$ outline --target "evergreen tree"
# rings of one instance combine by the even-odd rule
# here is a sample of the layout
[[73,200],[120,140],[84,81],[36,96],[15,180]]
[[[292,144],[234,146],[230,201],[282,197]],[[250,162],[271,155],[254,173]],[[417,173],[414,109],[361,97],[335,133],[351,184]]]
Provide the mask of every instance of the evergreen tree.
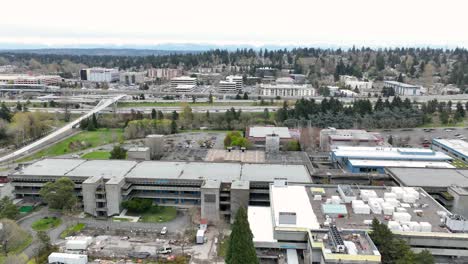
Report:
[[16,105],[16,110],[18,111],[22,111],[22,104],[18,101]]
[[175,120],[172,120],[171,123],[171,134],[176,134],[178,131],[177,124]]
[[1,118],[7,121],[7,122],[11,122],[11,113],[10,109],[6,106],[5,102],[2,102],[0,110],[0,118]]
[[95,129],[99,128],[98,127],[98,122],[95,114],[93,112],[92,118],[92,122]]
[[157,113],[155,109],[153,108],[151,112],[151,119],[154,119],[152,120],[157,119]]
[[213,96],[211,92],[209,93],[208,102],[209,104],[213,104]]
[[127,154],[127,150],[126,150],[120,146],[114,146],[114,147],[110,153],[110,159],[126,159]]
[[237,212],[235,221],[232,227],[232,231],[229,240],[229,245],[226,256],[225,260],[227,264],[258,264],[259,262],[257,257],[255,248],[253,244],[253,236],[248,222],[247,213],[244,207],[240,207]]
[[248,94],[247,93],[246,91],[243,96],[244,101],[245,100],[248,100],[249,98]]
[[175,121],[179,119],[179,114],[175,111],[173,111],[172,114],[171,118],[174,122]]
[[263,116],[265,120],[267,120],[271,117],[270,116],[268,108],[265,108],[264,111]]
[[158,120],[163,120],[165,118],[163,113],[160,109],[160,111],[158,111],[158,116],[157,114]]
[[93,121],[91,120],[90,122],[88,119],[87,124],[87,130],[90,131],[95,131],[96,129],[96,128]]

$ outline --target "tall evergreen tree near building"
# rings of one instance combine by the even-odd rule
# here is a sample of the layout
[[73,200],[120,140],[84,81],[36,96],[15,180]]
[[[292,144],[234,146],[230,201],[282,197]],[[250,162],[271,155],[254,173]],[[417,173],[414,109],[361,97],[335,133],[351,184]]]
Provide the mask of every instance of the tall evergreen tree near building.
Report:
[[95,128],[98,128],[98,122],[95,114],[93,112],[92,118],[92,122]]
[[6,120],[8,122],[12,121],[11,120],[11,113],[10,109],[6,106],[5,102],[2,102],[0,110],[0,118]]
[[172,120],[171,123],[171,128],[170,126],[171,130],[171,134],[175,134],[179,131],[178,130],[177,124],[175,120]]
[[153,108],[151,112],[151,119],[153,119],[153,120],[157,118],[157,113],[155,109]]
[[253,243],[253,235],[250,229],[248,221],[247,213],[244,207],[240,207],[237,212],[235,221],[233,225],[231,234],[229,240],[229,245],[226,256],[225,260],[227,264],[257,264],[259,263]]

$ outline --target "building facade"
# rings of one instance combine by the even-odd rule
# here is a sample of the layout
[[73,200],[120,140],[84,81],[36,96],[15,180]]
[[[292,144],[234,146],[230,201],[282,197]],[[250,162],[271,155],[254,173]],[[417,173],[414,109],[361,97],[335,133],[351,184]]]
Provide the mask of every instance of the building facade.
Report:
[[395,95],[406,96],[417,96],[421,95],[421,86],[412,85],[395,81],[384,81],[384,87],[394,89],[395,93]]
[[170,80],[176,77],[178,77],[182,75],[182,70],[178,69],[164,68],[152,68],[147,70],[147,74],[149,78],[158,78],[162,80]]
[[21,85],[57,85],[63,82],[63,78],[57,75],[39,75],[33,76],[35,75],[13,74],[10,74],[6,75],[0,75],[0,84]]
[[184,76],[180,76],[182,77],[176,77],[171,79],[171,88],[175,89],[176,88],[179,86],[196,86],[197,84],[197,79],[192,77]]
[[119,81],[120,77],[120,75],[118,69],[114,69],[102,68],[94,67],[96,68],[81,69],[80,74],[81,80],[93,82],[107,82],[107,83]]
[[10,175],[9,179],[14,189],[14,195],[25,200],[40,201],[39,191],[46,182],[53,181],[61,177],[69,177],[75,184],[75,192],[81,202],[86,213],[99,217],[107,217],[120,214],[122,202],[134,198],[147,198],[159,205],[173,206],[186,208],[191,207],[201,207],[202,218],[206,218],[212,222],[223,220],[230,221],[235,214],[235,210],[241,206],[269,204],[268,185],[277,178],[286,178],[291,182],[310,183],[311,179],[307,167],[300,165],[220,163],[212,162],[174,162],[152,161],[106,160],[54,159],[45,159],[36,162]]
[[259,87],[259,94],[265,96],[296,97],[310,97],[315,96],[315,89],[309,84],[295,84],[293,78],[278,78],[274,83],[266,84],[262,83]]
[[374,146],[383,145],[384,141],[382,137],[377,133],[370,133],[364,130],[362,130],[327,128],[329,129],[322,129],[320,132],[320,149],[323,151],[329,151],[333,149],[338,146]]
[[144,72],[123,72],[121,73],[120,74],[120,82],[128,85],[132,85],[139,84],[144,82],[145,74]]

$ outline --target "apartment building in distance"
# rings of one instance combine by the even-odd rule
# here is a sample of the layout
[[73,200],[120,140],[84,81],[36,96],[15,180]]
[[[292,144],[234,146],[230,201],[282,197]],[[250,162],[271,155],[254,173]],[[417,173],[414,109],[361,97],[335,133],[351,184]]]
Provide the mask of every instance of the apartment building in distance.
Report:
[[173,89],[177,89],[179,85],[181,90],[183,87],[183,90],[187,89],[189,87],[195,87],[197,84],[197,78],[186,76],[179,76],[181,77],[176,77],[171,79],[171,88]]
[[395,92],[395,95],[406,96],[417,96],[421,95],[421,86],[413,85],[399,82],[395,81],[384,81],[384,82],[383,86],[387,88],[393,88]]
[[119,69],[103,68],[95,67],[93,68],[81,69],[80,74],[81,80],[85,81],[96,82],[105,82],[109,83],[112,82],[116,82],[120,80],[120,74],[118,70]]
[[120,74],[120,82],[128,85],[132,85],[139,84],[144,82],[145,74],[144,72],[123,72],[121,73]]
[[3,74],[1,75],[0,76],[0,84],[5,85],[47,85],[45,86],[52,85],[57,85],[63,81],[63,78],[57,75],[37,75],[15,74]]
[[309,84],[295,84],[293,79],[289,77],[282,77],[284,78],[279,78],[273,83],[269,83],[265,84],[265,83],[260,84],[259,89],[259,94],[265,96],[269,96],[292,97],[310,97],[315,96],[316,90]]
[[182,75],[182,71],[181,69],[161,68],[152,68],[147,70],[147,76],[150,78],[158,78],[162,80],[167,81],[172,79],[176,77],[178,77]]

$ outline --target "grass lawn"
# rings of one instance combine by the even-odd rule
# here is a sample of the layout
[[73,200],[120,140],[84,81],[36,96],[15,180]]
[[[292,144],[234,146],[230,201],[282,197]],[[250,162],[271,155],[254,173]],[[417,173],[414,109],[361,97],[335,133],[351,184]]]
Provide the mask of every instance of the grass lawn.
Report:
[[43,231],[51,229],[56,227],[60,225],[62,221],[60,218],[48,217],[47,218],[43,218],[33,222],[32,227],[35,231]]
[[109,159],[110,157],[110,152],[104,151],[95,151],[93,152],[87,153],[81,156],[81,158],[88,159]]
[[78,224],[71,226],[67,227],[67,229],[66,229],[60,234],[60,238],[64,239],[65,238],[69,236],[71,236],[75,235],[81,231],[81,230],[85,228],[86,225],[82,223],[78,223]]
[[47,156],[49,157],[62,155],[79,151],[119,141],[123,139],[123,129],[99,129],[95,131],[83,131],[75,135],[65,139],[59,142],[28,157],[22,159],[17,162],[23,162],[32,160]]
[[165,206],[153,206],[153,208],[148,211],[148,212],[140,214],[141,215],[140,222],[156,223],[167,222],[172,220],[176,218],[177,212],[176,208],[175,207]]

